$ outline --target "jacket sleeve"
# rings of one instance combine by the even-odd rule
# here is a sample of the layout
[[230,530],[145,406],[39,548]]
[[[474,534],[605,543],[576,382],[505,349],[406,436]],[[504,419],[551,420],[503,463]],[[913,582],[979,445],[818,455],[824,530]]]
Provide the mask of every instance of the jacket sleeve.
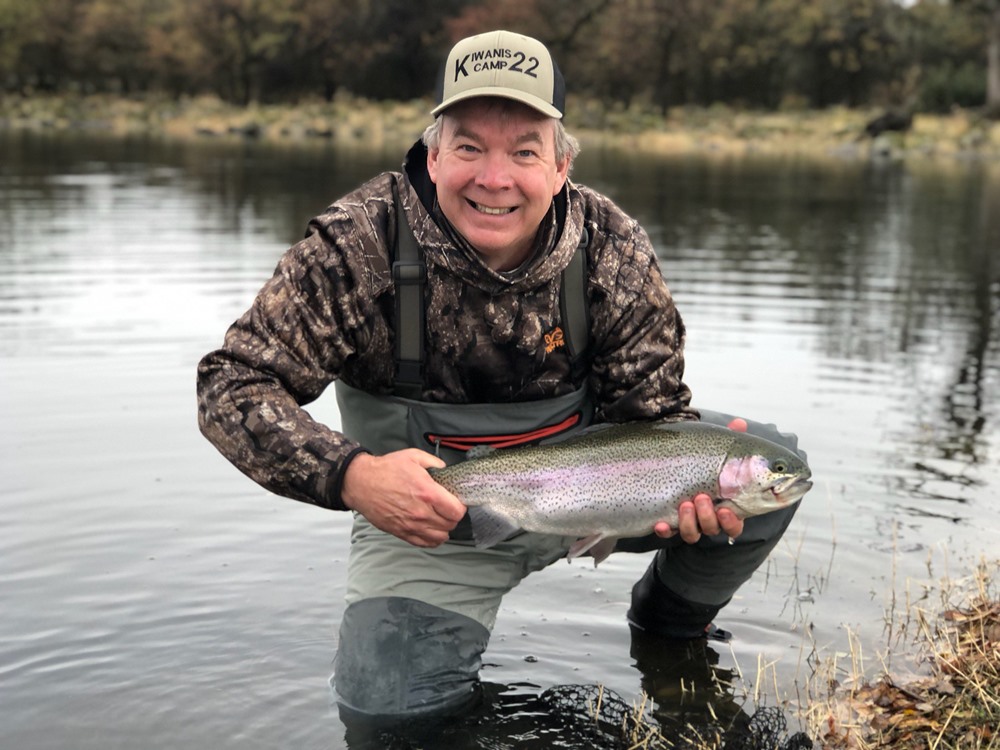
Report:
[[591,376],[592,390],[596,395],[598,421],[619,422],[633,420],[669,418],[676,420],[696,420],[699,413],[690,407],[691,393],[683,381],[685,328],[659,268],[655,252],[645,231],[632,219],[622,221],[606,220],[602,223],[612,229],[605,234],[599,234],[591,288],[592,334],[595,350]]
[[[376,303],[366,286],[365,268],[353,265],[330,238],[338,232],[315,227],[309,236],[285,253],[272,276],[255,298],[250,309],[229,328],[222,347],[203,357],[197,371],[198,418],[201,431],[231,463],[259,484],[277,494],[332,509],[344,509],[340,491],[344,472],[351,460],[363,447],[315,420],[302,407],[315,399],[357,359],[356,352],[379,347],[374,339],[387,335],[377,324]],[[346,218],[341,232],[353,231]],[[382,373],[367,373],[376,382]]]

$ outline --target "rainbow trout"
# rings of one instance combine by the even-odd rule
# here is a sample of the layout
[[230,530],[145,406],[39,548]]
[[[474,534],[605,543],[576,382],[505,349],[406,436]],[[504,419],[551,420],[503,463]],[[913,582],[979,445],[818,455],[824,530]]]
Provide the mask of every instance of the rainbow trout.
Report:
[[812,486],[810,470],[798,454],[762,438],[701,422],[637,422],[594,427],[560,443],[503,449],[474,449],[467,460],[440,470],[430,470],[434,479],[468,505],[476,546],[491,547],[519,530],[579,537],[567,556],[571,558],[590,550],[597,564],[612,551],[616,538],[650,535],[656,522],[664,521],[677,528],[679,503],[703,492],[713,497],[718,508],[729,508],[741,518],[767,513],[799,501]]

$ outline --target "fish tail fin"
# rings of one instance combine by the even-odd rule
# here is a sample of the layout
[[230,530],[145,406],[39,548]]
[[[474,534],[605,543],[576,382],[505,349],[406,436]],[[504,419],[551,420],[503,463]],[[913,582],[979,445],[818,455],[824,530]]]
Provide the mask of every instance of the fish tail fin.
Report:
[[508,538],[521,529],[519,526],[506,517],[484,506],[473,506],[468,508],[468,512],[472,528],[473,537],[477,547],[491,547]]

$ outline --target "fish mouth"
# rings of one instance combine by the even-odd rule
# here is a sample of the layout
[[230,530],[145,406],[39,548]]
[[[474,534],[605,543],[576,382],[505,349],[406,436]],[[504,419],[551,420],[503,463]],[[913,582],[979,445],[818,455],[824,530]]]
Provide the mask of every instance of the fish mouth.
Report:
[[777,501],[782,504],[790,504],[798,501],[813,487],[813,483],[807,476],[789,476],[778,481],[771,487],[771,491]]

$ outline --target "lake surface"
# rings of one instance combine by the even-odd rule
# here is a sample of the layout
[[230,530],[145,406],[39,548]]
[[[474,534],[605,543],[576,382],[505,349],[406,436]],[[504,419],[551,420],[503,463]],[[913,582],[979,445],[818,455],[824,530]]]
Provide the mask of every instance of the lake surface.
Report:
[[[328,684],[342,604],[349,518],[265,493],[224,461],[196,430],[194,366],[243,310],[311,216],[376,171],[397,167],[402,154],[360,155],[323,147],[282,148],[260,144],[176,143],[0,133],[0,452],[4,466],[0,520],[0,746],[14,748],[338,748],[370,746],[350,738],[329,703]],[[448,747],[552,747],[551,722],[534,698],[552,686],[601,683],[631,702],[647,690],[658,720],[702,714],[706,698],[722,717],[753,711],[754,692],[795,702],[819,660],[861,649],[872,668],[887,645],[886,625],[934,579],[966,576],[980,557],[996,557],[1000,519],[1000,164],[700,157],[651,158],[585,150],[573,177],[608,193],[647,227],[689,330],[687,371],[696,404],[768,421],[799,434],[817,479],[784,540],[718,620],[736,639],[694,655],[631,643],[625,617],[630,586],[648,564],[648,555],[615,555],[596,569],[585,562],[561,563],[528,580],[506,600],[485,660],[492,719],[448,734]],[[336,410],[318,406],[316,413],[336,425]]]

